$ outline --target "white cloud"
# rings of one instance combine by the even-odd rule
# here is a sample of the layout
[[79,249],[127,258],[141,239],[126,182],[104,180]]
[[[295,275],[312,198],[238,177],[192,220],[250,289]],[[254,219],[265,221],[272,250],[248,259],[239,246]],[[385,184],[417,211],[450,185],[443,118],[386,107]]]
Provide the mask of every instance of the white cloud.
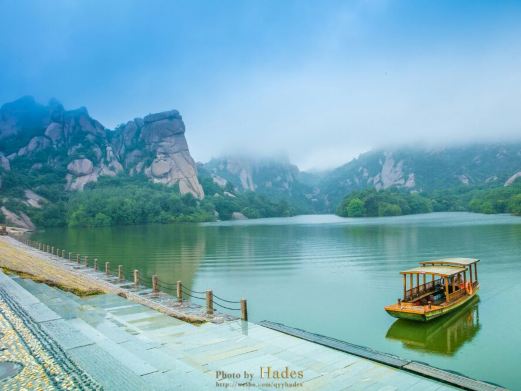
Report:
[[301,68],[246,73],[216,91],[209,91],[190,115],[188,136],[194,154],[202,160],[232,147],[239,148],[243,146],[263,153],[285,150],[293,161],[306,168],[323,168],[342,163],[370,147],[419,142],[434,144],[519,137],[521,133],[521,112],[518,108],[521,97],[521,64],[497,53],[482,53],[472,57],[446,58],[432,57],[412,58],[378,64],[377,58],[370,66],[353,67],[312,62]]

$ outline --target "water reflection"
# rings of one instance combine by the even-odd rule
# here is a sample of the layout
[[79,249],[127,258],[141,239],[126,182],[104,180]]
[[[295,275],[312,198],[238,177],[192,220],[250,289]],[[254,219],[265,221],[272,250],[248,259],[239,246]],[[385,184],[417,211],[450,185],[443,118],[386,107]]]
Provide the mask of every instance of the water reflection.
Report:
[[463,308],[456,313],[442,317],[427,323],[422,323],[400,319],[393,323],[386,334],[386,338],[401,341],[404,348],[430,352],[450,356],[455,354],[465,343],[470,341],[476,336],[480,329],[478,303],[480,298],[476,296]]
[[181,280],[185,286],[191,288],[197,272],[206,252],[206,242],[205,231],[200,230],[196,225],[157,225],[132,226],[120,227],[107,227],[92,229],[79,228],[57,229],[50,229],[33,233],[32,239],[49,243],[58,248],[88,256],[91,261],[96,257],[100,265],[110,261],[112,271],[116,270],[117,265],[122,265],[125,277],[132,278],[132,270],[138,269],[145,280],[150,281],[152,275],[157,274],[165,284],[164,290],[174,290],[176,281]]

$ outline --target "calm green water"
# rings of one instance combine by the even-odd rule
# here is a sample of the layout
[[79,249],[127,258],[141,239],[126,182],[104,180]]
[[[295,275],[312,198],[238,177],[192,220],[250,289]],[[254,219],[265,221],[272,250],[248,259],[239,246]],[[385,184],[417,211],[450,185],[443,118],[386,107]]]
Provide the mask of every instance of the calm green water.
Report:
[[[158,274],[161,280],[173,283],[179,279],[196,291],[212,288],[217,295],[234,300],[244,296],[248,299],[251,321],[272,320],[420,361],[516,389],[521,389],[521,305],[521,218],[503,215],[490,216],[465,213],[438,213],[426,215],[365,219],[344,219],[333,216],[306,216],[225,223],[133,226],[97,229],[57,229],[34,233],[34,239],[109,262],[113,265],[122,264],[127,271],[137,268],[147,277]],[[417,261],[448,256],[479,257],[480,299],[454,315],[426,324],[410,323],[396,320],[385,313],[383,306],[395,301],[403,291],[399,271],[416,265]]]

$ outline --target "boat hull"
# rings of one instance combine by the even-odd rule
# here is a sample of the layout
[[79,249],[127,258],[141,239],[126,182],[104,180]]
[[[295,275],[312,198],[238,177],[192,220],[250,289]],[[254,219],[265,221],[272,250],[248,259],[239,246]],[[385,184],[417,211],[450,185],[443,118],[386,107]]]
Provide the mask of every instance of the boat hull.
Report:
[[385,307],[387,313],[396,318],[422,322],[427,322],[448,314],[463,306],[476,296],[479,289],[479,285],[471,295],[467,295],[447,305],[437,306],[432,306],[431,310],[426,307],[401,307],[395,304]]

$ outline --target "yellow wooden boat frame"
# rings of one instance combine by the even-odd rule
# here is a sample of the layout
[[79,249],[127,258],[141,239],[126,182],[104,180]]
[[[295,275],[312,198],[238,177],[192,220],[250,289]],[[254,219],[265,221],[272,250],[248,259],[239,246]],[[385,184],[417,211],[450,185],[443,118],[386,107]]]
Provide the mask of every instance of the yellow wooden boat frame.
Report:
[[[398,299],[397,303],[386,306],[385,310],[393,317],[425,322],[442,316],[462,306],[475,296],[479,290],[477,267],[479,259],[467,258],[448,258],[421,262],[419,267],[400,272],[403,276],[404,289],[402,298]],[[409,289],[407,289],[407,276],[409,276]],[[431,281],[426,280],[431,276]],[[420,276],[422,276],[422,280],[420,284]]]

